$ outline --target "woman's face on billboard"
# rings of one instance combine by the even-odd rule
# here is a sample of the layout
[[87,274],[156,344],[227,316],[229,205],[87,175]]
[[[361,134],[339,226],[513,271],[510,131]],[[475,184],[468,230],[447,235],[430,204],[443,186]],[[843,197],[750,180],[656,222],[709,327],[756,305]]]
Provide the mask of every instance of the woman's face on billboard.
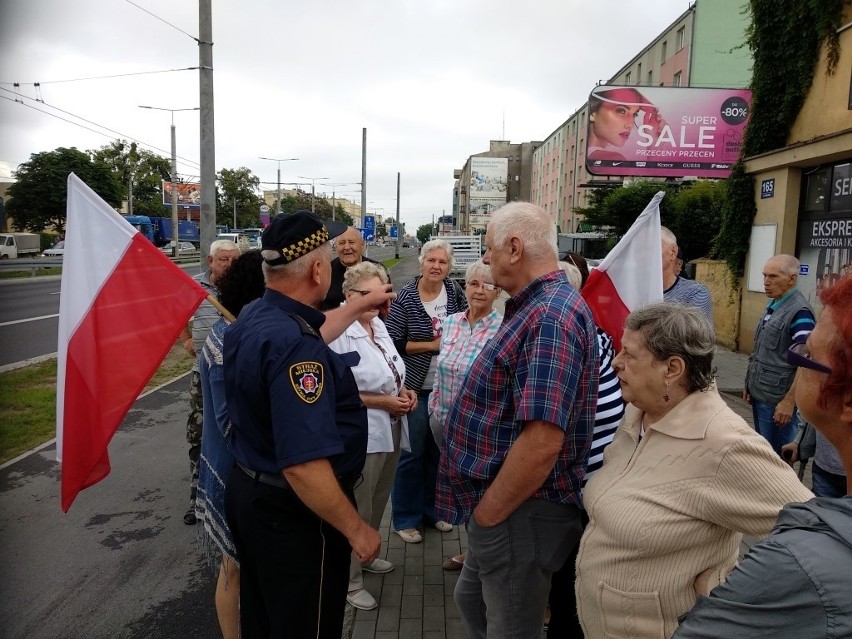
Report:
[[608,144],[618,147],[623,146],[627,141],[635,125],[635,117],[639,111],[639,107],[603,102],[597,112],[593,114],[592,132],[598,141],[598,147]]

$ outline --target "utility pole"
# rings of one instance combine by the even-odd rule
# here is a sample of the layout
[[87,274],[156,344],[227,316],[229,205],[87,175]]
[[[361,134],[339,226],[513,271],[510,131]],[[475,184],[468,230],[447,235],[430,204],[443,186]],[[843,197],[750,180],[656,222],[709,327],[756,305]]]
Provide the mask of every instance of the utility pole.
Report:
[[332,221],[336,221],[335,200],[336,193],[337,192],[333,191],[332,200]]
[[236,196],[234,196],[233,201],[233,228],[237,228],[237,211]]
[[171,126],[170,130],[171,140],[171,174],[170,178],[171,190],[171,217],[173,230],[172,234],[173,248],[172,252],[174,257],[179,257],[178,243],[179,241],[178,232],[179,223],[178,214],[178,189],[176,145],[176,130],[174,122],[174,113],[180,111],[186,111],[199,110],[199,107],[176,109],[171,109],[151,106],[139,105],[139,108],[154,110],[168,111],[171,115]]
[[362,130],[362,169],[361,192],[361,200],[360,204],[361,208],[361,224],[363,227],[364,221],[364,217],[366,214],[367,199],[366,190],[367,186],[366,173],[366,159],[367,137],[367,129],[365,126]]
[[276,158],[264,157],[260,156],[259,159],[277,162],[277,197],[275,214],[277,215],[281,213],[281,162],[286,161],[297,161],[299,158],[281,158],[283,159]]
[[200,180],[201,184],[200,203],[200,217],[201,253],[202,259],[209,254],[209,249],[216,235],[216,188],[214,111],[213,66],[212,0],[199,0],[199,56],[200,122]]
[[133,215],[133,173],[131,172],[129,176],[129,180],[128,201],[128,215]]
[[397,236],[395,246],[395,259],[399,259],[400,235],[401,228],[400,225],[400,181],[401,179],[400,174],[398,171],[397,176],[396,220]]
[[315,214],[315,181],[320,180],[331,179],[326,177],[317,177],[297,176],[298,178],[303,179],[310,180],[312,188],[311,195],[311,210],[312,214]]

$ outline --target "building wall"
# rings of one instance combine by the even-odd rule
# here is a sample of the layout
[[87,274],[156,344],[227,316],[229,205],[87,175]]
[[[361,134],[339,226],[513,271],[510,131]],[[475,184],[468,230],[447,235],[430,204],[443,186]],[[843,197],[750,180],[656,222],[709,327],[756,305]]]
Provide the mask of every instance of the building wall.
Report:
[[[850,77],[849,70],[852,66],[852,28],[846,28],[840,35],[841,56],[836,72],[831,76],[825,75],[827,51],[823,48],[814,78],[813,84],[788,138],[788,147],[748,159],[746,163],[747,171],[755,178],[755,199],[757,210],[754,224],[777,224],[777,234],[774,252],[791,254],[801,257],[809,272],[799,275],[798,288],[819,308],[814,294],[818,273],[811,256],[815,250],[804,246],[801,239],[802,226],[803,192],[809,175],[829,165],[852,162],[852,111],[850,107]],[[740,318],[739,351],[750,352],[753,346],[754,329],[767,302],[765,295],[758,291],[748,291],[744,281]],[[775,197],[761,199],[761,184],[768,179],[775,179]],[[847,7],[843,24],[852,22],[852,7]],[[751,251],[746,258],[746,273],[748,273],[753,258]],[[849,218],[852,212],[838,214],[837,218]]]
[[743,88],[748,86],[751,78],[752,61],[749,49],[743,45],[747,26],[747,17],[744,13],[748,4],[745,0],[704,0],[697,3],[695,17],[692,27],[693,31],[693,54],[689,70],[690,86],[711,87]]

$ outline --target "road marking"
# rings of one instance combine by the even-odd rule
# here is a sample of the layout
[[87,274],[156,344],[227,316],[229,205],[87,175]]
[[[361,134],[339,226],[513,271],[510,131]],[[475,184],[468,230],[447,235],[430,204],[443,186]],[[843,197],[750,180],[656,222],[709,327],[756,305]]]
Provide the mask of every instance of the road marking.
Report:
[[59,316],[58,312],[57,314],[48,315],[30,318],[23,319],[0,323],[0,327],[8,326],[23,323],[48,319],[55,318]]

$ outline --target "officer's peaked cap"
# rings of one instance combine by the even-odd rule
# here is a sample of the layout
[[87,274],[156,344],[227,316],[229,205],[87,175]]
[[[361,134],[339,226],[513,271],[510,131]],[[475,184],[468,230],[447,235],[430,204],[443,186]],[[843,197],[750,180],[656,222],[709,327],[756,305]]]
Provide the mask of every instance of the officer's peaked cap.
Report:
[[269,265],[277,265],[291,262],[311,252],[346,231],[348,227],[343,223],[321,220],[309,211],[302,210],[291,214],[287,213],[282,213],[275,216],[262,234],[261,244],[263,251],[274,251],[278,253],[278,257],[271,259],[263,258]]

